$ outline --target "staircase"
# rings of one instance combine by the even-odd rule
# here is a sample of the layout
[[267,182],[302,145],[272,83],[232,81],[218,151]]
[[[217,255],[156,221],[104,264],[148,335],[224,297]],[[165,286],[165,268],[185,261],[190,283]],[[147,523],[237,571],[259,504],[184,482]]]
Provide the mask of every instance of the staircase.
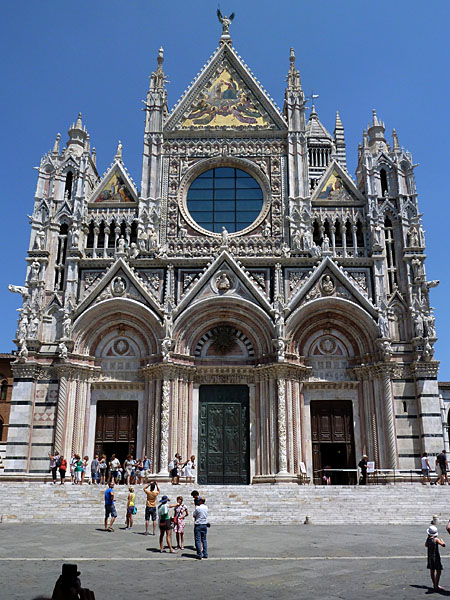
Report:
[[[450,516],[450,486],[426,486],[402,483],[394,485],[346,486],[280,485],[226,486],[198,486],[200,493],[205,495],[209,509],[211,523],[280,524],[303,523],[307,515],[313,524],[402,524],[429,523],[433,515],[437,515],[440,524],[446,523]],[[95,523],[100,525],[104,518],[104,487],[88,485],[78,486],[43,483],[17,482],[0,482],[0,521],[11,523],[36,522],[43,523]],[[182,495],[191,514],[193,507],[189,493],[196,487],[189,485],[172,486],[164,483],[161,487],[161,494],[167,494],[174,504],[178,495]],[[115,486],[116,505],[119,521],[124,518],[128,490],[126,486]],[[137,523],[142,524],[144,519],[145,495],[141,486],[135,486],[138,510]]]

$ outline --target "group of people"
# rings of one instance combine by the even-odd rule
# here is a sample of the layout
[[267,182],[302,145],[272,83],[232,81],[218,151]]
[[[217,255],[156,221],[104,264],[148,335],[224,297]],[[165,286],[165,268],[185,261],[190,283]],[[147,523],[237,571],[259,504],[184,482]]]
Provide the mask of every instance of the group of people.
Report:
[[196,466],[195,463],[195,456],[191,455],[184,463],[181,456],[179,453],[176,453],[174,457],[170,462],[168,466],[169,476],[170,476],[172,485],[178,485],[180,482],[180,475],[186,478],[186,483],[191,484],[194,482],[194,476],[193,472]]
[[[188,509],[181,495],[177,496],[176,503],[170,504],[171,500],[167,495],[162,495],[159,501],[160,489],[156,481],[152,481],[142,489],[146,496],[145,519],[145,535],[149,535],[149,529],[150,519],[152,523],[152,535],[156,535],[157,521],[159,525],[159,543],[160,553],[164,552],[164,535],[170,552],[175,554],[177,550],[184,550],[184,543],[185,521],[189,514]],[[195,490],[190,493],[194,504],[193,516],[194,522],[194,536],[197,559],[208,559],[207,545],[208,511],[205,498],[200,496],[199,491]],[[115,482],[111,480],[105,493],[105,511],[104,530],[110,532],[114,531],[113,526],[117,517],[114,493]],[[133,526],[133,518],[137,512],[135,488],[130,484],[127,499],[125,519],[125,529],[130,530]],[[171,537],[172,529],[176,536],[176,547],[173,547]]]
[[441,453],[436,456],[435,463],[435,471],[438,478],[433,482],[430,477],[430,473],[432,470],[429,460],[428,455],[425,451],[421,458],[422,484],[426,486],[427,480],[432,485],[442,485],[449,484],[448,475],[448,461],[445,448]]

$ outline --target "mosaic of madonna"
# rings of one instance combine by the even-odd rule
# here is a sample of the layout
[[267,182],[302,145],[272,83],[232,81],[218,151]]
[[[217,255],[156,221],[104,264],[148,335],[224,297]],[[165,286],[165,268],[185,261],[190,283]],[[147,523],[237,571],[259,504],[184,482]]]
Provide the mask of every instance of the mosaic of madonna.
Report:
[[120,173],[115,172],[108,181],[105,187],[95,199],[94,202],[134,202],[134,199]]
[[333,171],[328,178],[322,188],[317,197],[317,199],[326,200],[351,200],[353,196],[348,188],[342,179],[336,171]]
[[225,68],[214,81],[211,86],[203,91],[201,97],[191,108],[190,112],[182,126],[187,127],[201,127],[207,126],[211,127],[234,126],[260,126],[271,127],[270,123],[250,98],[248,91],[237,77]]

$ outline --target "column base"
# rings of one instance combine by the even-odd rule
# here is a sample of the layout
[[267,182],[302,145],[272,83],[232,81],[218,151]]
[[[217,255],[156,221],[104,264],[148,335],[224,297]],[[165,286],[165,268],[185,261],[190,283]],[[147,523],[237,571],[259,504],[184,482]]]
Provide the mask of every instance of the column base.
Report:
[[252,480],[252,484],[299,484],[306,483],[305,479],[299,474],[290,474],[286,472],[282,473],[262,475],[254,476]]

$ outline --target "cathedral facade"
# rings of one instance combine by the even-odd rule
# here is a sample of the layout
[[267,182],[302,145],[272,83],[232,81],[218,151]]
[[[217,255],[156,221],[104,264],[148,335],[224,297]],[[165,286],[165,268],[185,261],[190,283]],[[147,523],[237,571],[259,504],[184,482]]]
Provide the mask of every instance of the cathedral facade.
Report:
[[93,454],[149,456],[155,473],[165,477],[173,454],[197,457],[199,484],[300,482],[306,476],[318,482],[323,466],[352,470],[363,453],[380,468],[417,468],[423,451],[435,455],[444,444],[437,378],[438,364],[434,359],[435,327],[428,290],[438,283],[425,278],[425,238],[421,223],[411,155],[401,147],[395,129],[390,144],[385,138],[385,124],[374,114],[359,146],[356,180],[347,171],[344,130],[338,113],[332,135],[322,124],[313,105],[308,115],[300,76],[292,49],[283,110],[279,110],[232,47],[226,17],[218,48],[172,111],[168,110],[161,48],[146,97],[142,180],[138,189],[125,167],[120,142],[110,168],[100,177],[81,114],[69,130],[67,145],[61,149],[59,133],[53,148],[40,162],[31,228],[26,285],[9,287],[24,297],[16,337],[18,347],[6,452],[5,473],[47,473],[49,452]]

